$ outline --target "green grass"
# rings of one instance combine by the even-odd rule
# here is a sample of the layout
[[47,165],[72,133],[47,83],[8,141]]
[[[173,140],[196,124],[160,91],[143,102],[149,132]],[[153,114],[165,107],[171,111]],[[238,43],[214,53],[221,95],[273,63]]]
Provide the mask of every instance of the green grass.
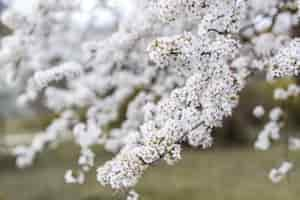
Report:
[[[185,150],[182,161],[173,167],[168,166],[162,163],[149,169],[137,187],[137,191],[141,193],[141,200],[185,200],[183,199],[196,200],[202,199],[209,200],[298,200],[300,197],[300,166],[296,166],[296,170],[291,174],[290,178],[277,185],[271,184],[267,178],[269,169],[279,164],[283,155],[283,151],[281,147],[275,147],[272,151],[264,152],[256,152],[249,148],[216,149],[209,151],[197,151]],[[0,160],[0,200],[93,200],[106,200],[121,199],[120,195],[102,187],[96,182],[94,173],[90,174],[86,185],[81,186],[71,185],[65,185],[63,179],[64,171],[75,164],[78,151],[74,146],[66,145],[54,151],[47,152],[38,160],[33,168],[22,170],[18,170],[13,167],[13,161],[8,161]],[[99,165],[112,156],[99,150],[97,157]],[[300,162],[300,153],[295,152],[290,154],[290,158],[296,161]],[[5,167],[2,163],[6,163]]]

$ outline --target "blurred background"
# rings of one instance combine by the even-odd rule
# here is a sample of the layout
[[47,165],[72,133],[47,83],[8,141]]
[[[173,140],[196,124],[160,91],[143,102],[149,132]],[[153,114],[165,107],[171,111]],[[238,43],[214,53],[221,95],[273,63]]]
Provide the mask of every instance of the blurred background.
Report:
[[[289,152],[289,159],[294,161],[295,169],[287,179],[278,184],[272,184],[268,178],[269,170],[285,160],[286,144],[280,142],[273,145],[270,151],[263,152],[257,151],[252,147],[259,131],[263,128],[265,121],[254,118],[252,114],[253,108],[257,105],[263,105],[267,110],[276,105],[272,97],[274,88],[280,86],[287,86],[291,81],[300,82],[296,80],[282,80],[272,84],[267,83],[263,80],[263,76],[258,75],[251,80],[241,96],[239,107],[235,111],[233,117],[225,122],[225,127],[214,131],[215,145],[209,150],[197,150],[186,147],[183,156],[183,160],[173,167],[169,167],[164,164],[159,164],[148,171],[137,187],[137,191],[142,194],[141,199],[150,200],[181,200],[185,199],[194,200],[202,199],[215,200],[250,200],[254,199],[265,200],[298,200],[300,196],[300,151]],[[65,184],[63,178],[66,170],[76,165],[76,160],[80,149],[71,142],[67,142],[55,149],[50,149],[37,159],[33,167],[21,170],[16,168],[15,159],[6,152],[5,145],[27,144],[36,132],[45,128],[54,117],[51,113],[36,109],[35,112],[28,110],[20,110],[15,105],[16,89],[8,87],[0,87],[0,200],[94,200],[123,199],[121,195],[101,187],[96,181],[95,173],[90,173],[86,184],[78,186]],[[300,97],[293,102],[288,103],[289,120],[290,126],[281,133],[300,137]],[[95,150],[97,154],[97,166],[109,159],[113,156],[100,148]],[[17,5],[24,11],[28,1],[19,0]],[[0,5],[1,12],[9,2],[1,0]],[[3,26],[0,31],[2,35],[7,34],[7,30]]]

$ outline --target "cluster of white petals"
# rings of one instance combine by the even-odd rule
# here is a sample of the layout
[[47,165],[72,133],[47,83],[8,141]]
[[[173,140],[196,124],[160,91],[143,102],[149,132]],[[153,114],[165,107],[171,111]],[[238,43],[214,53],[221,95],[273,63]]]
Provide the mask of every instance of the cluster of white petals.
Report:
[[265,110],[263,106],[259,105],[255,107],[253,111],[253,115],[257,118],[260,118],[264,116],[265,112]]
[[281,119],[283,114],[282,108],[276,107],[269,112],[269,119],[270,121],[266,123],[262,131],[261,130],[254,145],[256,149],[261,150],[267,150],[270,148],[271,144],[271,140],[279,140],[280,138],[280,131],[283,125],[283,123]]
[[[279,107],[275,107],[270,111],[269,116],[270,121],[266,123],[263,130],[260,132],[258,137],[255,143],[255,148],[259,150],[266,150],[270,148],[272,140],[279,140],[281,136],[280,135],[281,129],[283,129],[286,124],[290,122],[287,121],[287,113]],[[300,89],[297,84],[291,83],[286,89],[282,88],[274,88],[274,99],[279,101],[284,109],[286,101],[292,98],[298,97],[300,93]],[[273,183],[279,183],[289,172],[293,168],[293,164],[289,161],[284,161],[279,169],[272,169],[269,174],[269,177]],[[286,134],[285,139],[286,137],[285,154],[285,159],[288,159],[288,151],[294,151],[300,149],[300,140],[297,138],[290,135],[291,130],[285,129]],[[263,114],[261,106],[257,106],[254,111],[254,115],[259,118],[261,118]]]
[[294,84],[290,84],[286,90],[285,90],[282,88],[276,88],[274,91],[274,98],[275,100],[279,100],[283,101],[286,100],[291,97],[295,97],[299,96],[300,92],[300,87],[298,85]]
[[298,139],[300,138],[290,137],[288,142],[289,142],[288,146],[289,150],[293,151],[300,150],[300,139]]
[[279,183],[282,179],[286,177],[288,173],[292,170],[294,166],[293,163],[286,161],[281,164],[281,166],[277,169],[275,169],[275,168],[270,171],[269,176],[270,180],[274,183]]
[[64,177],[65,178],[65,182],[69,184],[83,184],[85,180],[85,175],[81,172],[80,171],[77,175],[73,175],[75,174],[71,171],[73,170],[67,170]]
[[217,32],[212,32],[211,39],[209,34],[199,33],[197,36],[192,33],[184,32],[183,34],[171,37],[166,37],[157,39],[152,43],[148,49],[150,57],[156,64],[159,67],[163,69],[169,69],[181,75],[186,78],[185,86],[173,90],[170,95],[164,97],[154,106],[146,107],[151,110],[145,113],[152,113],[140,128],[140,132],[135,133],[140,136],[137,141],[126,145],[116,157],[98,169],[98,181],[104,185],[108,185],[114,189],[128,189],[134,187],[141,176],[148,167],[164,158],[168,164],[173,164],[181,158],[180,153],[181,152],[180,143],[187,141],[193,146],[206,148],[211,146],[212,139],[210,134],[213,128],[221,126],[224,118],[231,115],[233,108],[238,104],[238,95],[244,85],[244,76],[241,75],[240,70],[230,66],[232,60],[238,53],[239,46],[238,42],[229,36],[221,34]]
[[158,0],[155,5],[158,10],[159,16],[163,21],[169,22],[174,21],[179,19],[177,18],[189,18],[200,17],[201,15],[208,6],[209,5],[207,0]]
[[19,168],[24,168],[32,165],[33,162],[37,155],[43,151],[48,146],[55,146],[59,142],[61,142],[67,139],[71,130],[70,128],[75,124],[76,124],[78,120],[77,116],[74,112],[70,111],[64,111],[58,119],[55,119],[49,127],[43,132],[36,134],[32,141],[31,145],[26,145],[18,146],[12,151],[16,156],[16,163]]
[[131,190],[128,194],[126,200],[138,200],[139,198],[139,194],[137,193],[133,190]]
[[272,79],[276,78],[289,77],[296,76],[299,74],[300,64],[300,40],[298,39],[294,39],[285,47],[280,50],[270,61],[270,68],[267,75],[268,79],[272,80]]

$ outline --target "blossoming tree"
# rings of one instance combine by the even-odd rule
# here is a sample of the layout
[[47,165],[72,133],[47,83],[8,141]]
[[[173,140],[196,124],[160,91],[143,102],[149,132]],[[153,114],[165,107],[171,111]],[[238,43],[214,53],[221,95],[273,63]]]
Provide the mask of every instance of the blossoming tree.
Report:
[[[264,73],[267,81],[273,81],[278,78],[298,76],[300,64],[300,41],[297,37],[296,27],[299,26],[300,2],[295,0],[135,0],[128,1],[108,0],[93,1],[88,7],[83,0],[36,0],[29,14],[20,13],[12,7],[7,9],[2,16],[2,22],[12,30],[12,34],[3,38],[0,54],[1,76],[10,83],[18,86],[20,93],[17,103],[21,106],[29,106],[40,100],[47,108],[60,115],[45,130],[37,134],[30,146],[18,146],[13,151],[17,158],[17,165],[22,168],[31,165],[37,155],[46,147],[58,143],[72,131],[75,142],[82,148],[78,159],[79,169],[76,177],[70,169],[66,173],[65,178],[67,183],[84,183],[85,173],[94,169],[95,154],[91,147],[95,145],[103,145],[106,150],[116,153],[116,157],[97,168],[97,179],[101,184],[128,193],[127,200],[136,200],[138,196],[133,189],[146,170],[163,159],[168,165],[173,165],[181,159],[181,144],[188,144],[196,148],[208,148],[214,143],[211,133],[215,127],[221,127],[224,119],[231,116],[234,108],[238,105],[239,95],[249,79],[257,73]],[[269,148],[271,140],[280,139],[280,129],[283,125],[282,108],[274,108],[270,114],[270,121],[259,135],[254,147],[264,150]],[[283,100],[299,94],[299,86],[291,85],[287,90],[277,89],[274,93],[275,99]],[[273,169],[269,177],[276,183],[292,168],[292,162],[285,161],[279,169]],[[262,106],[257,106],[253,112],[255,116],[260,117],[266,112]],[[119,5],[127,3],[128,8],[125,13]],[[101,17],[97,24],[95,16]],[[81,19],[81,23],[77,23],[76,19]],[[94,25],[104,25],[100,28]]]

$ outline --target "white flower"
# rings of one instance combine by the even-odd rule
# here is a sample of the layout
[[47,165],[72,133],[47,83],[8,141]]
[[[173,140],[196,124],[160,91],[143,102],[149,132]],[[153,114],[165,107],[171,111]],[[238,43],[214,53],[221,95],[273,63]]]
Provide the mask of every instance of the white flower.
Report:
[[81,154],[78,161],[78,165],[82,167],[83,171],[89,171],[91,167],[95,166],[94,165],[94,162],[95,156],[94,152],[89,149],[82,149],[81,152]]
[[145,163],[150,164],[154,162],[160,158],[160,157],[156,149],[152,147],[142,147],[138,149],[137,156],[139,156]]
[[76,140],[78,144],[80,144],[81,147],[85,148],[89,147],[94,144],[97,144],[100,139],[101,134],[101,130],[99,129],[98,125],[95,121],[91,120],[88,120],[87,125],[80,123],[75,126],[73,132]]
[[206,0],[184,0],[186,1],[178,0],[160,0],[157,2],[157,6],[160,17],[163,21],[168,21],[166,22],[174,21],[181,18],[188,17],[188,18],[199,17],[201,14],[203,9],[207,7],[205,1]]
[[255,27],[256,31],[261,32],[267,31],[270,27],[271,29],[272,23],[272,18],[267,16],[266,17],[260,16],[258,16],[255,20],[256,24],[255,22],[254,29]]
[[125,151],[120,152],[118,156],[113,160],[104,164],[103,166],[97,169],[97,180],[103,185],[107,185],[114,189],[118,189],[131,188],[136,185],[138,180],[141,176],[147,167],[140,158],[137,154],[140,148],[136,147],[130,151]]
[[274,108],[270,111],[269,116],[270,120],[274,121],[278,121],[282,116],[284,114],[281,108],[280,107],[276,107]]
[[137,194],[134,190],[131,190],[128,194],[126,198],[126,200],[138,200],[139,198],[138,192]]
[[212,146],[213,140],[210,134],[211,130],[212,129],[207,129],[207,127],[199,126],[199,127],[190,132],[187,137],[188,141],[189,144],[193,147],[200,147],[200,146],[204,149]]
[[293,167],[293,163],[286,161],[284,161],[278,169],[273,168],[270,172],[269,175],[270,180],[274,183],[278,183],[291,171]]
[[268,150],[270,148],[271,144],[270,140],[266,131],[264,131],[260,133],[258,139],[256,140],[254,145],[255,149],[259,150],[264,151]]
[[40,72],[36,72],[31,80],[29,80],[29,90],[40,90],[44,88],[50,83],[53,81],[59,81],[63,79],[64,78],[69,79],[73,79],[78,77],[83,74],[83,70],[82,66],[76,63],[72,62],[69,62],[45,71]]
[[269,80],[276,78],[288,77],[295,76],[299,74],[300,60],[300,40],[298,39],[293,39],[288,45],[281,49],[280,50],[270,61],[270,67],[267,75]]
[[288,88],[287,92],[289,96],[298,96],[300,93],[300,89],[298,85],[294,84],[290,84],[288,87]]
[[85,180],[85,176],[80,170],[77,175],[78,176],[74,176],[73,171],[71,170],[67,170],[65,174],[65,182],[69,184],[83,184]]
[[300,139],[298,138],[292,137],[290,138],[289,139],[289,150],[295,151],[300,149]]
[[179,161],[180,159],[181,161],[181,146],[177,144],[173,144],[175,145],[170,146],[168,150],[168,153],[164,156],[164,160],[165,160],[167,164],[172,165],[173,165]]
[[257,118],[262,118],[260,117],[264,116],[265,112],[264,107],[260,105],[258,106],[256,106],[253,111],[253,115]]
[[292,26],[292,15],[288,12],[282,12],[284,13],[280,13],[276,18],[275,25],[274,23],[273,29],[273,33],[278,34],[283,34],[289,31],[291,26]]
[[274,99],[277,100],[287,100],[289,95],[288,94],[284,89],[280,88],[276,88],[274,92]]

